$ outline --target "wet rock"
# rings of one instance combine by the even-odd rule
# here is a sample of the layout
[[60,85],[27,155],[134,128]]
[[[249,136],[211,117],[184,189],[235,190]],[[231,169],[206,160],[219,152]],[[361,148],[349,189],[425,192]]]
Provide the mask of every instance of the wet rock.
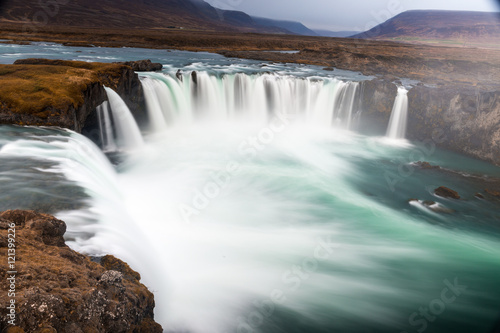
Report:
[[176,73],[176,76],[178,80],[182,82],[183,81],[183,77],[182,74],[183,74],[181,69],[178,69]]
[[[101,259],[102,265],[91,261],[90,258],[74,251],[65,245],[63,238],[66,227],[65,223],[50,215],[27,211],[14,210],[0,213],[0,225],[15,223],[16,235],[16,304],[18,309],[15,327],[7,324],[6,308],[10,300],[7,293],[0,293],[0,332],[72,332],[76,333],[91,332],[147,332],[158,333],[162,332],[161,326],[155,322],[153,312],[155,304],[153,294],[139,282],[140,275],[122,261],[112,256],[106,256]],[[0,288],[7,291],[7,272],[4,264],[0,269]],[[8,230],[0,227],[0,243],[7,239]],[[6,257],[7,249],[0,246],[2,257]]]
[[151,60],[147,59],[147,60],[132,61],[124,62],[115,62],[118,64],[122,64],[128,66],[129,66],[135,71],[159,71],[163,69],[163,65],[159,63],[152,63]]
[[332,67],[326,67],[324,68],[323,69],[323,70],[328,71],[334,71],[334,68]]
[[415,203],[420,204],[424,207],[434,212],[439,213],[443,213],[450,214],[455,212],[454,210],[446,207],[434,201],[428,200],[420,201],[422,200],[415,199],[411,199],[407,202],[411,203]]
[[440,169],[440,167],[438,166],[434,166],[429,163],[430,162],[421,161],[417,161],[419,162],[415,162],[414,165],[423,169]]
[[474,197],[475,195],[475,197],[480,199],[484,199],[484,196],[480,193],[475,193]]
[[488,194],[497,198],[500,198],[500,192],[495,190],[487,189],[485,189],[485,192]]
[[193,71],[191,74],[191,76],[192,80],[195,85],[198,84],[198,76],[196,71]]
[[461,198],[459,194],[455,191],[446,187],[442,186],[434,190],[434,194],[436,194],[436,195],[444,198],[459,199]]

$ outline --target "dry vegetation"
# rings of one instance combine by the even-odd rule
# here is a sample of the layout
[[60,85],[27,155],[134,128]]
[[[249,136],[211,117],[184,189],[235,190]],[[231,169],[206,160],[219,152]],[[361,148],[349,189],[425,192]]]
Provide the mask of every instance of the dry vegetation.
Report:
[[43,119],[50,115],[57,116],[56,111],[66,111],[72,106],[77,110],[84,101],[83,93],[91,83],[100,82],[110,85],[110,81],[121,74],[123,66],[114,64],[93,63],[70,61],[50,61],[40,60],[35,64],[0,65],[0,100],[4,107],[15,113],[32,114]]
[[[243,33],[221,33],[197,31],[176,31],[109,29],[47,27],[35,33],[27,34],[21,32],[21,26],[12,25],[6,26],[0,25],[0,39],[10,39],[18,42],[35,41],[50,41],[72,46],[142,47],[160,49],[178,49],[182,50],[216,52],[227,56],[279,62],[303,63],[359,71],[369,75],[378,74],[412,78],[433,83],[442,82],[448,83],[452,82],[475,85],[496,85],[500,76],[500,50],[413,45],[387,41],[372,41],[368,40],[302,36]],[[299,54],[288,54],[265,52],[271,50],[300,50]]]

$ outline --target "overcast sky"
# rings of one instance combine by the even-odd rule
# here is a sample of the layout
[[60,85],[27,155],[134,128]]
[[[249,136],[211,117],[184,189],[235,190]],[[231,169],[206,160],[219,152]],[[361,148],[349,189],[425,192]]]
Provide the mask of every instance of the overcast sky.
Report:
[[346,0],[342,1],[336,0],[204,0],[219,8],[243,11],[251,15],[279,19],[300,21],[310,28],[316,29],[364,31],[388,19],[388,15],[393,16],[403,11],[413,9],[435,9],[458,10],[489,11],[496,11],[500,9],[497,5],[495,0]]

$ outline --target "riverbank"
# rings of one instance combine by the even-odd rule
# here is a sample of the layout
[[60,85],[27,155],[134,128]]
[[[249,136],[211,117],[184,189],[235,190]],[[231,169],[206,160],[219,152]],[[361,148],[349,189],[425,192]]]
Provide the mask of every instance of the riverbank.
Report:
[[[173,49],[219,53],[229,57],[237,57],[269,61],[309,64],[363,72],[367,75],[381,75],[410,78],[431,83],[495,86],[499,84],[496,78],[500,77],[500,50],[416,45],[384,41],[303,36],[242,33],[225,33],[173,30],[140,30],[40,27],[35,31],[23,32],[23,25],[9,24],[0,24],[0,38],[17,43],[31,41],[55,42],[70,46],[129,47],[135,47],[159,49]],[[286,51],[300,51],[297,53],[285,53],[267,52],[266,51]]]

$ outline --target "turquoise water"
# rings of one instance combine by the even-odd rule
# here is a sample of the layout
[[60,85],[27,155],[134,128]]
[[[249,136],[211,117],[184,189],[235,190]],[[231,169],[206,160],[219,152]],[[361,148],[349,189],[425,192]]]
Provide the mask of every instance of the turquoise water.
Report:
[[[115,254],[140,271],[144,282],[155,294],[157,319],[168,332],[491,332],[500,312],[500,242],[500,215],[498,201],[477,199],[474,194],[485,190],[484,176],[500,178],[500,168],[435,148],[432,143],[422,144],[363,136],[336,126],[318,126],[314,123],[271,119],[276,126],[259,119],[206,119],[186,124],[168,124],[166,129],[154,132],[149,128],[142,128],[145,144],[141,148],[120,152],[120,163],[112,165],[91,141],[71,131],[0,126],[0,209],[37,209],[54,213],[68,223],[67,241],[74,249],[94,255]],[[221,76],[225,71],[260,73],[260,63],[243,61],[236,63],[212,55],[173,52],[178,58],[167,57],[161,62],[172,64],[164,72],[170,75],[180,68],[187,72],[194,69]],[[78,50],[102,57],[111,57],[107,50],[70,48],[42,46],[44,54],[66,50],[68,59],[79,55]],[[278,66],[277,75],[318,76],[313,67]],[[436,197],[432,191],[439,186],[447,186],[458,191],[462,197],[460,201]],[[409,204],[408,199],[437,201],[442,209],[436,212],[417,204]],[[129,57],[160,59],[155,50],[132,50]],[[441,166],[446,170],[423,170],[412,164],[420,160]],[[36,46],[29,52],[39,54],[40,46]],[[2,53],[4,61],[13,58]]]

